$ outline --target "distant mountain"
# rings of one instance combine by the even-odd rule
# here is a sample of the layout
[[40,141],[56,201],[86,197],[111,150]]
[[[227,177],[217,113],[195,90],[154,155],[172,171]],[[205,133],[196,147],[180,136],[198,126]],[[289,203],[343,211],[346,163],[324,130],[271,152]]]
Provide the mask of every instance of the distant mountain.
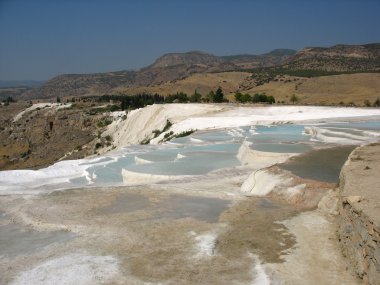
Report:
[[42,85],[44,82],[45,81],[27,80],[0,80],[0,88],[13,87],[36,87]]
[[101,95],[106,93],[116,87],[127,85],[132,82],[135,76],[135,72],[131,71],[120,71],[118,72],[86,74],[66,74],[57,76],[46,82],[41,86],[32,90],[27,91],[22,95],[22,99],[49,98],[69,96]]
[[198,51],[191,51],[193,52],[179,53],[169,53],[164,55],[160,57],[149,67],[152,68],[162,68],[179,65],[192,65],[211,66],[220,65],[223,61],[222,59],[216,56],[202,52]]
[[297,51],[289,49],[276,49],[271,52],[259,55],[251,55],[247,54],[239,55],[226,56],[220,57],[228,62],[232,63],[236,65],[240,68],[246,69],[266,67],[274,66],[284,64],[290,57],[294,55]]
[[107,94],[130,88],[158,86],[168,82],[173,83],[178,80],[184,79],[196,73],[208,73],[249,70],[260,68],[278,68],[292,70],[317,70],[339,72],[352,72],[375,71],[380,70],[380,44],[375,43],[366,45],[338,45],[327,48],[318,47],[306,48],[298,52],[288,49],[277,49],[261,55],[245,55],[217,56],[197,51],[182,53],[169,53],[160,57],[151,65],[136,71],[124,71],[104,73],[60,75],[48,81],[41,86],[25,92],[21,98],[27,99],[36,98],[51,98],[69,96],[82,96]]

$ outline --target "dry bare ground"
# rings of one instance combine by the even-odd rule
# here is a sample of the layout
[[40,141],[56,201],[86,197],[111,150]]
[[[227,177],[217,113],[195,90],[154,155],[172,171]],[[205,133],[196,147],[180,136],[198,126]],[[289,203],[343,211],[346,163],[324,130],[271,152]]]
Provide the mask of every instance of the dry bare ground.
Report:
[[[286,83],[282,82],[272,82],[250,89],[248,93],[264,92],[275,97],[277,101],[285,101],[287,104],[292,94],[296,94],[300,99],[300,104],[338,104],[341,102],[347,104],[351,102],[360,106],[364,105],[364,100],[369,100],[372,104],[380,95],[380,73],[362,73],[360,74],[350,74],[305,78],[290,77],[286,78],[291,81]],[[294,79],[299,79],[295,81]]]
[[[348,74],[308,78],[289,76],[284,76],[284,81],[274,81],[246,90],[239,90],[244,93],[248,93],[252,95],[258,92],[264,92],[275,97],[277,101],[281,102],[290,103],[291,94],[295,94],[300,98],[299,104],[315,104],[319,105],[338,104],[342,102],[345,104],[353,103],[359,106],[364,106],[364,101],[367,100],[372,104],[380,95],[380,73],[358,73],[356,74]],[[222,73],[194,74],[187,78],[154,86],[131,88],[120,88],[115,91],[131,94],[135,94],[143,92],[154,93],[158,93],[164,95],[173,94],[177,92],[184,92],[190,95],[196,91],[204,95],[212,90],[216,90],[219,86],[223,89],[228,98],[232,101],[234,100],[234,92],[240,89],[241,84],[252,74],[245,72],[224,72]]]

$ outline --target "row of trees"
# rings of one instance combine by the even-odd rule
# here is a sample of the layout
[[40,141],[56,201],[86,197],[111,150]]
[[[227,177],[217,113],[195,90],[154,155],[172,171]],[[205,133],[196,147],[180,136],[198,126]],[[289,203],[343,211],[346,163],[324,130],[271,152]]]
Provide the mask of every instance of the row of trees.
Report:
[[[206,103],[211,102],[216,103],[229,102],[224,97],[223,89],[219,87],[215,92],[213,90],[204,96],[196,91],[190,96],[183,92],[177,92],[176,94],[172,94],[165,97],[158,94],[153,94],[143,93],[132,96],[128,95],[105,95],[97,97],[91,97],[100,102],[109,102],[111,101],[120,102],[120,104],[110,105],[113,109],[111,111],[141,108],[147,105],[167,103],[199,103],[203,102]],[[236,102],[243,103],[260,103],[273,104],[277,102],[273,96],[269,96],[264,93],[257,93],[253,95],[236,92],[235,97]],[[380,107],[380,100],[379,98],[372,104],[367,100],[364,101],[365,106],[369,106]],[[293,94],[289,100],[293,105],[299,102],[299,97]]]
[[252,96],[251,95],[246,93],[245,94],[239,93],[241,92],[236,92],[235,94],[235,98],[236,102],[243,103],[263,103],[274,104],[275,102],[275,98],[272,96],[268,96],[264,93],[257,93]]
[[209,92],[206,96],[204,96],[196,91],[191,95],[189,96],[185,93],[181,92],[174,94],[169,95],[165,97],[165,103],[185,103],[190,102],[194,103],[207,102],[212,102],[217,103],[228,102],[228,100],[224,98],[224,94],[222,89],[220,86],[215,92],[213,91]]
[[2,102],[6,104],[7,105],[10,103],[15,103],[16,101],[13,97],[9,96],[8,97],[2,100]]
[[189,96],[183,92],[177,92],[176,94],[172,94],[165,97],[158,94],[152,94],[146,93],[138,94],[133,96],[127,95],[104,95],[97,97],[86,97],[83,99],[94,99],[99,102],[109,102],[111,101],[120,102],[120,110],[134,109],[143,107],[147,105],[167,103],[186,103],[190,102],[192,103],[211,102],[220,103],[229,101],[224,98],[223,90],[219,87],[215,92],[213,91],[209,92],[206,96],[203,96],[195,90],[193,94]]
[[147,105],[157,104],[161,104],[165,102],[165,98],[162,96],[158,94],[154,94],[142,93],[143,94],[138,94],[133,96],[127,95],[104,95],[97,97],[96,98],[98,102],[105,102],[116,101],[120,102],[120,109],[122,110],[133,109],[141,108]]

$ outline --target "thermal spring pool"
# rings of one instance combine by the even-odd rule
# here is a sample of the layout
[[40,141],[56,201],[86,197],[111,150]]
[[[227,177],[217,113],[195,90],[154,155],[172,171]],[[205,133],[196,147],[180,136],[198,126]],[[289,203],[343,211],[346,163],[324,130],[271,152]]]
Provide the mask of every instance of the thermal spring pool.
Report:
[[[358,145],[375,142],[380,138],[380,121],[375,118],[364,118],[352,120],[335,119],[312,122],[253,124],[196,131],[189,136],[176,138],[160,144],[126,146],[104,154],[77,160],[64,160],[39,170],[0,171],[0,284],[261,284],[302,284],[300,280],[308,284],[358,284],[356,279],[347,272],[336,241],[333,218],[316,209],[320,198],[333,190],[338,180],[340,168],[352,150]],[[263,192],[256,187],[270,187]]]

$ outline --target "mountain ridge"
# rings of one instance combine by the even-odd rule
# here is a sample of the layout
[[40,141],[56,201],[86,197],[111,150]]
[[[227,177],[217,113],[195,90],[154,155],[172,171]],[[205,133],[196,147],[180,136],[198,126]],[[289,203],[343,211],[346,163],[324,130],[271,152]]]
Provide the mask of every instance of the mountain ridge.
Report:
[[103,73],[79,74],[63,74],[50,79],[41,86],[27,91],[21,95],[21,99],[51,98],[60,97],[100,95],[113,92],[117,90],[137,87],[144,87],[157,86],[166,82],[176,82],[197,73],[208,73],[251,70],[262,68],[280,67],[291,70],[318,70],[342,72],[350,72],[375,71],[380,70],[380,43],[373,43],[364,45],[337,45],[330,47],[307,47],[297,52],[289,49],[276,49],[260,55],[253,55],[245,54],[241,55],[219,56],[199,51],[193,51],[182,53],[168,53],[161,56],[148,66],[136,71],[119,71]]

